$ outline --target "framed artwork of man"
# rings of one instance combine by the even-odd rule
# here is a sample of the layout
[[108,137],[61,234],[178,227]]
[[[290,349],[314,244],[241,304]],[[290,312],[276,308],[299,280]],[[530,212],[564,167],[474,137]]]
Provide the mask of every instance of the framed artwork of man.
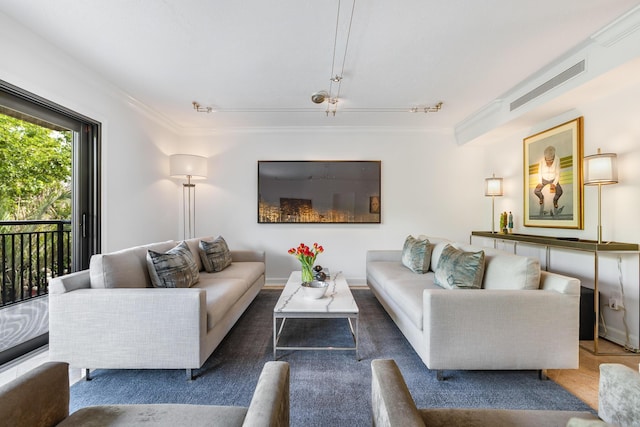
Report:
[[583,183],[582,173],[583,151],[583,118],[579,117],[570,121],[523,139],[524,179],[524,226],[539,227],[572,228],[583,229]]

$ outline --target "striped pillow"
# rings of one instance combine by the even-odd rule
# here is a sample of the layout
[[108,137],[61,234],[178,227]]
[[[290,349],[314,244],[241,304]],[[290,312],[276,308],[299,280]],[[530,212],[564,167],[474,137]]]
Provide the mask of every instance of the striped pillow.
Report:
[[191,286],[199,281],[199,272],[195,259],[186,242],[183,241],[178,245],[164,253],[148,250],[146,259],[151,281],[154,287],[161,288],[186,288]]
[[481,289],[485,264],[485,256],[484,251],[472,252],[466,252],[447,244],[442,251],[435,273],[434,282],[441,287],[451,289],[463,288],[472,289]]
[[222,236],[219,236],[212,241],[202,240],[199,243],[199,254],[205,269],[208,273],[217,272],[221,271],[230,265],[232,261],[231,254],[225,240]]

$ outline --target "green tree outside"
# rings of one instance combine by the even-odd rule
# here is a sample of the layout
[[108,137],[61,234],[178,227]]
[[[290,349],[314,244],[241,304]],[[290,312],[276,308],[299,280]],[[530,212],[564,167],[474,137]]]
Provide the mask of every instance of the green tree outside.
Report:
[[[57,220],[71,220],[71,188],[73,132],[54,129],[0,113],[0,221]],[[49,279],[55,275],[69,271],[70,257],[67,244],[69,232],[66,225],[64,234],[56,232],[56,228],[46,224],[27,224],[23,225],[0,225],[0,307],[47,293]],[[62,255],[62,261],[57,257]]]
[[70,219],[71,215],[71,169],[72,131],[57,131],[0,113],[0,220]]

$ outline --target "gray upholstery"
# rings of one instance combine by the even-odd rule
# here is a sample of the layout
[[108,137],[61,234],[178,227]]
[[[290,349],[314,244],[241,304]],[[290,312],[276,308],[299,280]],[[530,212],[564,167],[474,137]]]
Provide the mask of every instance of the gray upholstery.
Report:
[[85,426],[105,427],[112,426],[143,426],[164,427],[187,426],[193,427],[210,426],[284,427],[289,425],[289,365],[285,362],[267,362],[264,366],[251,402],[249,408],[226,406],[170,404],[110,405],[85,407],[69,416],[69,387],[68,364],[60,362],[49,362],[36,368],[8,384],[0,388],[0,425],[5,422],[14,427]]
[[623,427],[640,426],[640,373],[626,366],[618,364],[609,363],[600,365],[600,375],[598,397],[598,415],[606,422]]
[[[167,251],[179,242],[169,241],[93,256],[90,269],[51,279],[49,289],[49,352],[51,361],[67,362],[74,368],[93,369],[97,368],[116,369],[196,369],[201,367],[256,296],[264,284],[265,262],[264,252],[252,251],[231,252],[234,262],[220,273],[201,272],[199,282],[190,288],[152,288],[146,261],[147,250]],[[198,261],[198,239],[187,240],[189,249]]]
[[466,251],[484,250],[486,255],[483,289],[443,289],[434,283],[434,274],[447,241],[429,237],[432,247],[431,271],[425,274],[416,274],[401,264],[402,250],[368,251],[366,263],[367,284],[429,369],[437,370],[530,369],[573,369],[578,367],[578,353],[580,283],[577,279],[540,270],[537,260],[489,249],[459,244],[454,245]]
[[371,392],[373,425],[377,427],[440,427],[451,426],[490,427],[501,426],[536,427],[543,426],[547,427],[564,426],[572,419],[589,420],[598,420],[591,412],[561,411],[482,409],[448,408],[437,408],[421,409],[417,408],[399,369],[394,360],[372,360],[371,366],[372,372],[372,385]]
[[28,372],[0,388],[0,424],[18,427],[54,426],[64,420],[69,414],[69,402],[70,398],[68,365],[63,363],[47,363]]

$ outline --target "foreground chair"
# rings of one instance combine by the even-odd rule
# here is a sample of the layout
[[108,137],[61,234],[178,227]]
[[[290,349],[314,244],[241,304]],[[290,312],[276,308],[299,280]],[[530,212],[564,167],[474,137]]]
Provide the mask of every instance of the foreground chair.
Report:
[[378,427],[451,426],[529,426],[533,427],[546,426],[591,427],[613,425],[623,427],[640,426],[640,374],[624,365],[616,364],[600,364],[600,373],[598,418],[589,412],[533,410],[474,409],[452,408],[440,408],[418,409],[415,404],[399,369],[394,360],[375,360],[371,362],[372,374],[372,395],[373,425]]
[[6,385],[0,388],[0,425],[10,425],[14,427],[87,426],[155,426],[171,427],[186,425],[190,427],[205,426],[221,426],[284,427],[289,426],[289,365],[285,362],[267,362],[263,368],[252,399],[248,408],[241,407],[177,404],[153,404],[107,405],[87,407],[69,415],[69,385],[68,364],[61,362],[50,362],[36,368]]

